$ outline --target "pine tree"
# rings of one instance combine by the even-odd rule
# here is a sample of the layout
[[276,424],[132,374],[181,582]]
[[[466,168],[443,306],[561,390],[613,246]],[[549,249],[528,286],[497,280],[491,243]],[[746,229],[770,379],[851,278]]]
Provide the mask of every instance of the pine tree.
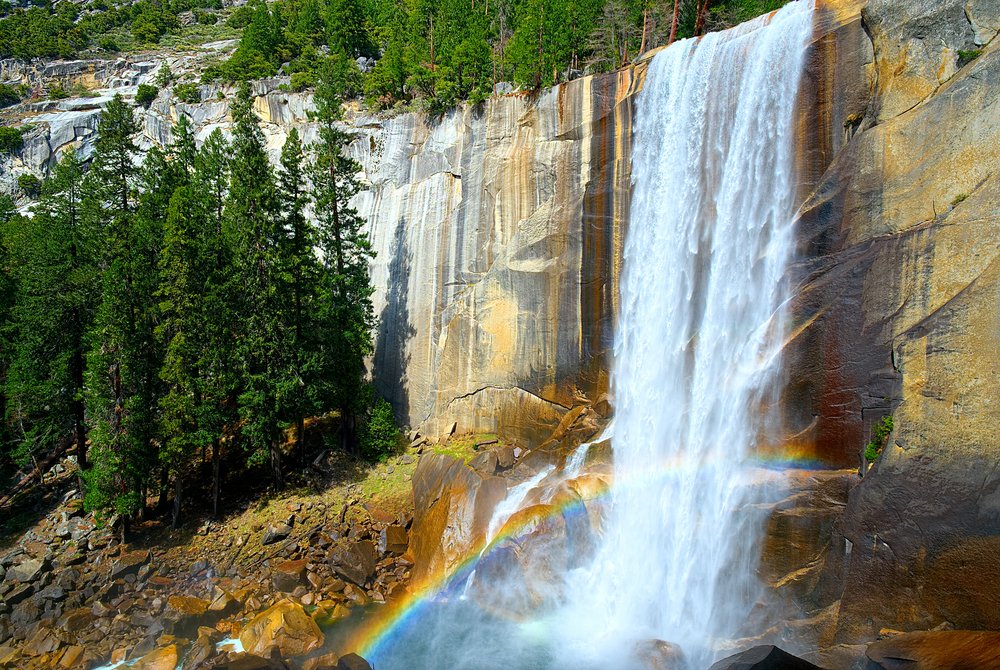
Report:
[[316,89],[316,119],[320,125],[316,159],[311,169],[317,222],[319,247],[322,253],[324,273],[319,308],[325,347],[320,365],[324,368],[323,378],[332,381],[327,390],[330,403],[340,411],[342,444],[353,451],[357,451],[356,419],[366,408],[367,401],[364,360],[372,351],[373,306],[371,297],[373,292],[367,267],[375,254],[363,229],[364,221],[348,202],[362,188],[356,176],[361,167],[345,152],[352,136],[338,128],[341,100],[335,83],[325,79]]
[[207,138],[196,157],[193,188],[202,201],[203,212],[202,247],[203,277],[200,319],[202,350],[199,368],[198,388],[202,399],[197,421],[206,435],[211,435],[212,489],[212,514],[218,516],[221,485],[222,451],[227,428],[235,425],[238,418],[237,403],[239,376],[234,364],[233,345],[238,333],[238,305],[235,288],[240,275],[233,264],[232,241],[225,233],[225,206],[229,177],[229,147],[217,128]]
[[279,300],[284,312],[282,320],[285,325],[285,337],[282,347],[284,372],[280,381],[280,403],[286,421],[295,425],[297,445],[304,465],[304,422],[306,414],[314,408],[315,336],[313,329],[313,303],[317,290],[317,261],[314,251],[316,239],[315,228],[306,216],[305,209],[308,203],[307,183],[305,178],[303,147],[297,131],[292,128],[283,147],[278,181],[283,221],[283,230],[278,251],[281,259],[282,277],[280,287],[284,294]]
[[155,258],[159,248],[159,234],[155,222],[138,214],[136,196],[139,173],[133,161],[138,149],[131,138],[139,130],[131,108],[117,95],[102,112],[90,178],[87,183],[88,215],[102,222],[102,294],[87,360],[86,402],[90,426],[92,467],[84,473],[86,488],[85,504],[91,509],[113,511],[123,516],[122,534],[126,534],[129,517],[144,508],[146,491],[157,466],[154,444],[159,363],[154,330],[156,317],[154,299],[157,278]]
[[280,346],[283,339],[278,283],[279,261],[277,249],[279,237],[283,234],[273,173],[265,153],[263,136],[253,112],[249,89],[245,84],[240,90],[232,112],[234,120],[230,191],[226,208],[226,215],[238,261],[239,305],[242,324],[239,339],[242,385],[239,401],[242,428],[251,464],[269,460],[273,479],[279,487],[283,484],[279,429],[278,382],[280,375]]
[[94,257],[95,232],[81,215],[82,165],[75,152],[67,152],[45,184],[43,197],[30,218],[26,217],[8,230],[7,244],[11,252],[17,289],[16,299],[10,317],[12,339],[10,368],[6,378],[7,418],[20,442],[15,457],[22,463],[33,460],[35,454],[55,448],[67,438],[72,438],[80,467],[86,467],[86,434],[83,398],[86,338],[92,322],[96,301],[97,270]]

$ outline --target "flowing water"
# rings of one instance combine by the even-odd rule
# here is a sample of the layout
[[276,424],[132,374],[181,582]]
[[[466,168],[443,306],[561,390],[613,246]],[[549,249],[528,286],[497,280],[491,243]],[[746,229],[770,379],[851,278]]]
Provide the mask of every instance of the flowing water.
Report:
[[[674,44],[654,57],[638,100],[632,159],[633,196],[626,240],[612,382],[615,410],[613,488],[602,504],[603,524],[590,553],[554,578],[553,593],[533,616],[505,617],[501,607],[480,607],[490,591],[477,588],[477,597],[460,597],[469,581],[413,605],[418,614],[383,635],[372,651],[377,668],[554,668],[629,667],[645,640],[663,640],[679,647],[691,668],[705,668],[718,653],[720,642],[737,636],[760,592],[753,572],[759,559],[760,501],[764,493],[752,455],[766,429],[763,407],[775,398],[780,385],[779,353],[785,330],[783,307],[789,291],[785,274],[793,253],[795,104],[812,26],[812,4],[803,0],[736,29]],[[513,490],[490,531],[493,536],[547,473]],[[569,461],[573,476],[584,464],[585,448]],[[497,592],[515,588],[514,584],[495,584]]]
[[811,9],[805,2],[789,5],[766,24],[766,19],[668,48],[654,58],[638,101],[632,164],[634,191],[625,247],[613,384],[617,431],[613,442],[616,479],[600,551],[569,594],[581,640],[662,639],[680,645],[694,666],[705,666],[714,638],[734,635],[757,595],[754,576],[759,523],[752,504],[761,493],[751,459],[761,426],[762,400],[777,387],[777,359],[784,333],[783,305],[789,295],[785,273],[793,251],[795,103],[811,28]]

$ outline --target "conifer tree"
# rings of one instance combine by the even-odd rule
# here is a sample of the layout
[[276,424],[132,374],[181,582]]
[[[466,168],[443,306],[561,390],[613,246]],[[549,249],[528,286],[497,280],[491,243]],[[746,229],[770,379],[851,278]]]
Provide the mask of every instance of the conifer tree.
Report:
[[314,331],[313,304],[317,290],[318,268],[314,249],[316,241],[315,227],[306,216],[305,209],[308,203],[308,186],[305,176],[303,147],[297,131],[292,128],[283,147],[278,183],[282,213],[283,235],[278,239],[282,273],[280,288],[285,294],[278,298],[282,307],[285,338],[282,346],[284,370],[280,384],[281,403],[287,422],[295,426],[296,439],[301,458],[304,464],[304,422],[306,414],[315,407],[316,339]]
[[273,479],[279,487],[283,484],[279,427],[280,414],[278,399],[281,364],[279,358],[283,332],[280,306],[278,241],[283,232],[279,215],[274,176],[265,151],[263,136],[253,112],[249,88],[243,84],[233,107],[233,139],[230,192],[227,200],[226,215],[234,244],[241,324],[238,343],[242,377],[242,392],[239,397],[242,428],[251,464],[269,460]]
[[156,395],[159,365],[154,330],[156,316],[154,299],[157,277],[155,258],[159,248],[159,233],[153,220],[138,215],[136,197],[139,174],[133,161],[138,150],[132,138],[139,129],[131,108],[117,95],[102,112],[88,187],[88,215],[102,222],[102,294],[87,362],[87,410],[90,426],[92,467],[83,473],[86,485],[85,502],[90,509],[113,510],[123,517],[122,533],[126,534],[129,517],[145,507],[145,494],[157,462],[154,448]]
[[10,315],[11,343],[11,362],[6,379],[7,421],[12,425],[19,444],[15,452],[17,460],[23,463],[32,459],[36,453],[53,449],[68,437],[72,437],[80,467],[86,467],[86,434],[83,398],[86,339],[93,317],[96,301],[97,270],[94,255],[95,231],[81,214],[82,165],[75,152],[69,151],[58,163],[51,178],[45,182],[42,199],[31,217],[25,217],[8,230],[7,243],[12,255],[12,266],[17,288],[15,304]]
[[367,267],[374,254],[363,227],[364,221],[349,203],[362,186],[356,177],[361,167],[345,152],[352,137],[337,126],[342,102],[335,78],[326,73],[316,91],[316,120],[321,124],[312,173],[319,245],[322,255],[324,273],[319,306],[325,347],[321,364],[325,368],[323,377],[331,382],[327,390],[330,403],[341,412],[342,444],[353,451],[357,451],[356,418],[366,409],[367,399],[364,360],[372,351],[373,306],[371,297],[373,292]]

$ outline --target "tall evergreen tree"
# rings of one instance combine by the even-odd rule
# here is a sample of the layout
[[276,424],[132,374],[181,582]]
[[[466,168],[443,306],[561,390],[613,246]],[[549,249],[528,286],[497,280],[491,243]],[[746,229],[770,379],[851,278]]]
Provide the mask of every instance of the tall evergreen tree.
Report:
[[239,346],[243,388],[239,400],[242,428],[251,464],[269,460],[273,479],[278,487],[283,484],[278,400],[281,365],[280,348],[283,338],[283,326],[279,304],[280,259],[278,253],[279,238],[283,235],[274,176],[265,151],[263,136],[253,112],[249,87],[243,85],[233,106],[233,140],[230,193],[227,201],[226,214],[234,245],[239,285],[239,304],[241,323]]
[[98,278],[95,260],[95,229],[81,214],[82,166],[75,152],[67,152],[45,184],[42,198],[32,216],[24,218],[8,230],[7,241],[17,286],[16,301],[10,316],[12,341],[10,368],[6,379],[7,417],[18,439],[17,460],[23,463],[33,458],[36,453],[53,449],[68,438],[74,442],[79,465],[85,468],[87,460],[86,434],[83,397],[86,339],[96,307]]
[[282,273],[280,288],[284,293],[278,300],[283,309],[284,337],[282,348],[284,363],[284,372],[280,381],[280,403],[287,422],[294,425],[297,445],[304,464],[304,425],[306,414],[317,407],[314,384],[316,369],[316,337],[314,331],[313,304],[317,290],[318,268],[314,249],[316,241],[315,228],[304,212],[309,200],[304,161],[303,147],[297,131],[292,128],[283,147],[278,183],[284,233],[280,238],[279,251]]
[[319,246],[322,253],[324,274],[319,309],[322,316],[325,348],[323,354],[324,378],[331,382],[327,390],[332,406],[340,410],[343,446],[357,451],[356,419],[366,408],[368,397],[365,381],[364,359],[372,352],[372,329],[374,325],[371,283],[367,266],[375,254],[363,229],[364,221],[349,203],[361,188],[357,175],[361,167],[345,152],[352,137],[338,126],[342,99],[334,78],[326,76],[317,88],[315,118],[320,124],[319,137],[312,171]]
[[122,534],[126,533],[129,517],[144,508],[146,491],[157,465],[154,445],[156,396],[159,365],[154,331],[155,323],[156,258],[160,233],[154,220],[138,215],[136,198],[139,173],[133,161],[138,150],[132,138],[139,129],[131,108],[117,95],[102,112],[88,187],[89,215],[103,222],[102,247],[102,294],[87,362],[87,407],[90,424],[92,467],[84,473],[88,508],[112,510],[123,516]]

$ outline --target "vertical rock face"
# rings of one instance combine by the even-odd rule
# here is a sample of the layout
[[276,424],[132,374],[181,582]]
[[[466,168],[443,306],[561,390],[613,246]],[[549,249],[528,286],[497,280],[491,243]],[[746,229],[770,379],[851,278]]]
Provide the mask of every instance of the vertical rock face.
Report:
[[616,74],[581,79],[545,92],[536,98],[511,96],[490,100],[481,107],[456,110],[435,121],[411,114],[361,127],[364,137],[353,146],[372,187],[358,198],[358,209],[372,224],[373,243],[378,253],[373,270],[379,326],[374,368],[378,389],[392,401],[403,421],[439,434],[457,420],[458,430],[509,431],[514,438],[535,441],[545,438],[568,408],[586,399],[594,400],[608,386],[605,355],[610,345],[622,225],[628,204],[630,128],[637,73],[632,69]]
[[[832,565],[840,565],[845,586],[839,609],[836,641],[846,643],[869,641],[880,627],[914,629],[949,622],[961,627],[997,627],[1000,604],[1000,447],[995,430],[1000,404],[1000,173],[1000,58],[996,38],[1000,23],[1000,4],[994,0],[963,2],[956,0],[871,0],[862,9],[828,8],[841,24],[831,42],[818,47],[814,118],[824,119],[805,159],[813,190],[802,209],[802,280],[793,381],[801,425],[813,414],[812,439],[849,459],[861,451],[874,421],[891,412],[897,426],[882,455],[853,492],[835,538]],[[839,92],[834,82],[851,82],[853,94]],[[860,110],[855,96],[860,90],[868,99]],[[871,40],[864,57],[864,36]]]

